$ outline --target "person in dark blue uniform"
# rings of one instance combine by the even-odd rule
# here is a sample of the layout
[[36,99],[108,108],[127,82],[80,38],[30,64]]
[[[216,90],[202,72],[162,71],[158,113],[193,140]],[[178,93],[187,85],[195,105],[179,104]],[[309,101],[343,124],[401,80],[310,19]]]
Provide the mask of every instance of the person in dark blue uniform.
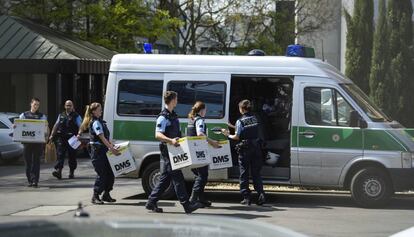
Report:
[[257,192],[259,196],[257,201],[257,205],[263,205],[265,202],[265,196],[262,179],[260,173],[263,163],[262,153],[260,145],[260,140],[258,135],[259,125],[257,118],[250,113],[251,109],[251,102],[248,100],[242,100],[239,104],[239,110],[242,115],[236,122],[236,131],[234,135],[230,135],[228,130],[222,129],[224,135],[233,140],[240,141],[236,146],[239,156],[240,182],[240,189],[243,199],[240,204],[246,205],[250,205],[251,201],[249,185],[249,168],[252,176],[255,191]]
[[[24,147],[24,155],[26,167],[26,175],[28,182],[28,186],[37,188],[38,186],[40,170],[40,157],[43,151],[43,144],[39,143],[23,143]],[[47,120],[46,116],[38,111],[40,106],[40,100],[37,98],[33,98],[30,103],[31,109],[23,113],[19,117],[19,119],[32,119]]]
[[181,136],[180,125],[177,115],[174,111],[178,101],[177,98],[177,93],[173,91],[166,91],[163,96],[166,107],[162,111],[157,119],[156,124],[155,135],[156,139],[160,141],[160,150],[161,154],[160,161],[160,172],[161,174],[158,182],[149,196],[146,206],[147,209],[153,212],[162,213],[163,209],[158,207],[157,203],[163,193],[172,181],[177,198],[183,206],[186,213],[191,213],[202,206],[199,202],[191,203],[189,200],[185,185],[184,177],[181,170],[172,170],[167,148],[167,143],[175,146],[179,146],[178,140]]
[[[94,204],[103,204],[104,202],[115,202],[116,200],[111,197],[110,192],[113,188],[115,178],[111,168],[106,154],[108,150],[114,154],[119,156],[119,152],[109,140],[110,134],[105,121],[101,119],[102,113],[102,106],[98,103],[94,102],[89,106],[87,108],[84,119],[81,126],[82,128],[89,127],[90,137],[90,155],[95,171],[97,174],[93,190],[93,195],[91,201]],[[99,197],[103,192],[102,199]]]
[[62,179],[62,171],[64,164],[66,153],[68,153],[68,162],[70,170],[69,179],[74,179],[74,172],[77,167],[76,154],[76,150],[69,145],[68,140],[73,136],[78,134],[78,131],[81,124],[82,120],[79,114],[75,112],[72,100],[67,100],[65,103],[65,111],[58,115],[58,117],[53,127],[49,140],[55,140],[57,147],[57,162],[52,173],[52,175],[58,179]]
[[[189,120],[187,128],[187,136],[207,136],[207,127],[204,120],[207,110],[205,103],[197,101],[188,115]],[[209,207],[212,205],[211,201],[207,200],[204,195],[204,190],[208,180],[208,166],[209,165],[193,169],[191,171],[195,174],[195,178],[191,196],[190,199],[191,202],[199,202],[205,207]],[[220,147],[217,141],[207,138],[208,143],[215,148]]]

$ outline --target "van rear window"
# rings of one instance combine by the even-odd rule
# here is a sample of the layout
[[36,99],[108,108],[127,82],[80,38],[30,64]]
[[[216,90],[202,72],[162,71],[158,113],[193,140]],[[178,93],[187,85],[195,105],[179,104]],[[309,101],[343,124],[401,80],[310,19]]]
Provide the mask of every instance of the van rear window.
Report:
[[178,104],[175,110],[179,117],[183,118],[187,116],[196,101],[201,101],[206,104],[207,110],[206,118],[214,118],[219,119],[224,117],[225,106],[226,88],[226,84],[223,82],[199,82],[177,81],[172,81],[167,84],[168,90],[174,91],[178,93]]
[[162,106],[163,80],[121,80],[119,83],[118,90],[117,112],[119,115],[142,116],[157,116],[160,112]]

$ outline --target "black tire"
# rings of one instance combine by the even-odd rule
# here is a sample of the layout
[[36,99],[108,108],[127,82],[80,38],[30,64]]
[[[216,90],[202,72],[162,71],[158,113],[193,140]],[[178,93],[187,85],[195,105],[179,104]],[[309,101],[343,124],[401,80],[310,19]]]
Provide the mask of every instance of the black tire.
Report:
[[[155,185],[158,181],[160,173],[160,163],[158,162],[152,162],[144,168],[142,175],[142,186],[146,194],[149,196],[152,191]],[[175,197],[175,192],[172,183],[170,183],[170,184],[161,197],[163,199],[171,199]]]
[[359,170],[361,171],[356,172],[351,181],[350,191],[352,197],[357,204],[362,207],[371,208],[380,207],[386,205],[389,201],[394,192],[393,188],[392,183],[388,175],[384,170],[377,168],[372,167]]

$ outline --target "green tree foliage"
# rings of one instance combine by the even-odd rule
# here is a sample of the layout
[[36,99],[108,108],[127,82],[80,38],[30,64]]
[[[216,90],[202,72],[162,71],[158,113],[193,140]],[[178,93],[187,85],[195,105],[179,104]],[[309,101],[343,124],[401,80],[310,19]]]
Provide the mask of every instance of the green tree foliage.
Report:
[[153,43],[161,38],[170,42],[175,33],[176,29],[180,26],[180,20],[169,16],[168,12],[154,8],[144,0],[115,0],[111,1],[99,0],[74,0],[70,1],[66,0],[23,0],[14,2],[12,9],[13,14],[28,19],[55,29],[81,38],[119,52],[137,52],[135,37],[142,37],[147,38],[149,42]]
[[348,32],[346,38],[346,56],[345,54],[346,65],[345,74],[359,86],[363,90],[367,93],[369,93],[369,85],[370,67],[372,54],[373,30],[373,0],[355,0],[354,8],[352,17],[346,10],[345,15]]
[[386,0],[380,0],[379,5],[379,14],[374,36],[373,49],[373,53],[371,66],[370,81],[370,96],[377,105],[381,108],[385,109],[389,109],[391,105],[389,99],[391,95],[388,89],[390,85],[387,84],[385,78],[388,68],[389,70],[388,45],[389,44],[388,37],[388,32],[386,4]]
[[412,18],[413,10],[411,0],[388,0],[388,10],[389,42],[389,52],[388,56],[390,61],[390,67],[386,75],[386,88],[390,93],[390,97],[386,99],[390,100],[390,102],[384,109],[392,115],[397,120],[407,126],[413,126],[414,124],[413,112],[414,98],[412,94],[414,90],[414,85],[412,73],[413,62],[412,61],[413,31]]

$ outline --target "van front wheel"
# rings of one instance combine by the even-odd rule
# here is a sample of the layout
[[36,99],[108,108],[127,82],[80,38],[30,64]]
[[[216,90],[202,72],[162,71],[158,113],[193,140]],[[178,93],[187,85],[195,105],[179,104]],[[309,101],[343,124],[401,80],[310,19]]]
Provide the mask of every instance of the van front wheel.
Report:
[[[142,186],[147,196],[150,195],[156,184],[159,180],[160,174],[160,163],[158,162],[152,162],[144,168],[142,175]],[[160,197],[163,199],[172,199],[175,195],[174,189],[172,183],[170,183],[168,187],[164,192],[164,194]]]
[[387,173],[380,169],[371,167],[362,169],[355,174],[352,179],[351,184],[351,195],[355,202],[360,206],[369,208],[378,207],[385,205],[389,200],[393,193],[392,183]]

